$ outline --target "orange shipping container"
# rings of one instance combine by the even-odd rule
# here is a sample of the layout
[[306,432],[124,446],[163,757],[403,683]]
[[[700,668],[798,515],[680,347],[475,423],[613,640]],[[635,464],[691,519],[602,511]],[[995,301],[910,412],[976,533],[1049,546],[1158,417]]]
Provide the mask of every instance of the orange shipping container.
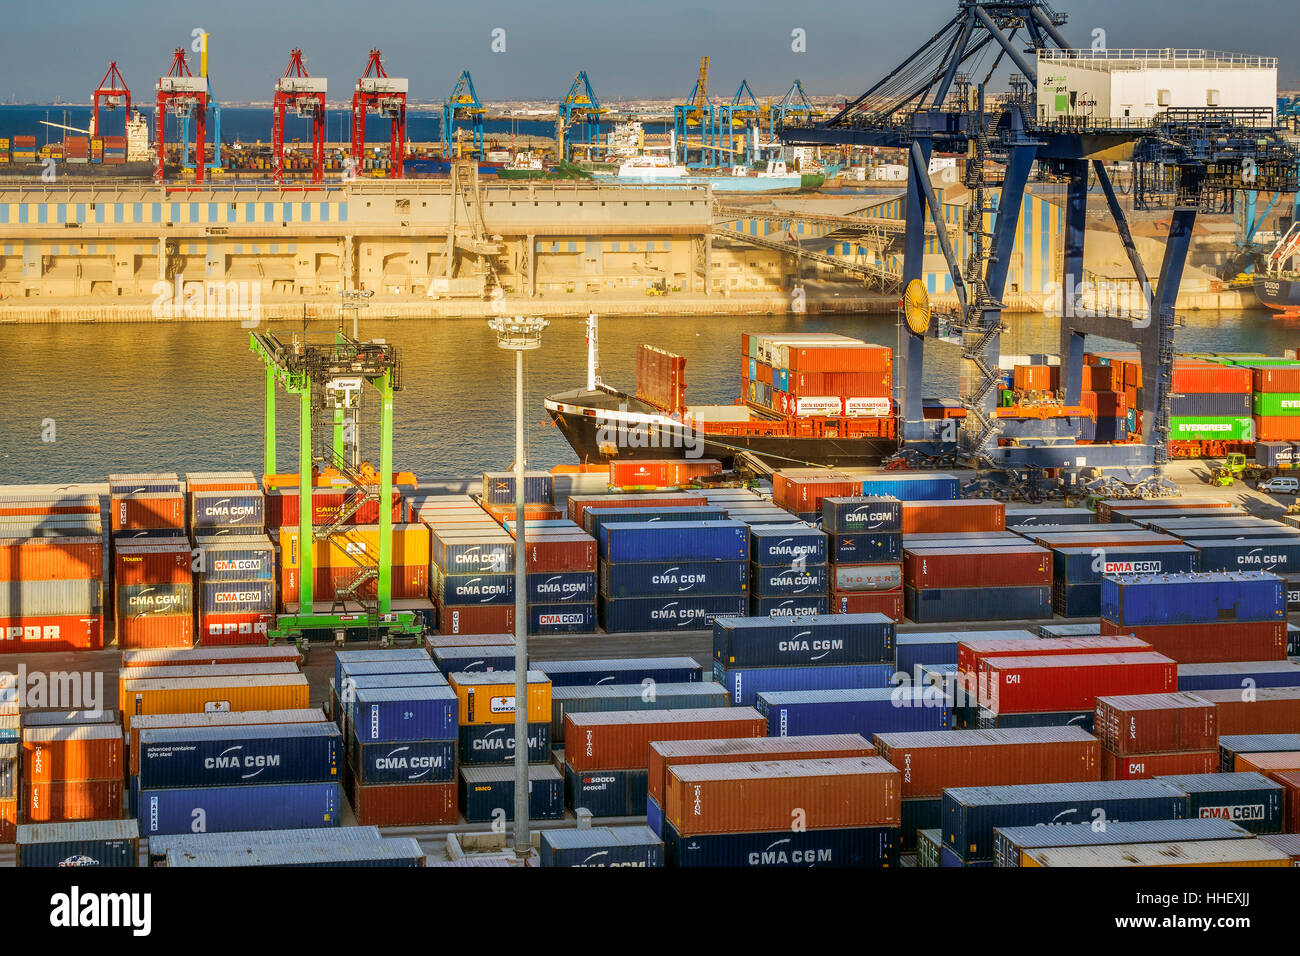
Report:
[[1235,769],[1239,772],[1259,772],[1271,777],[1274,772],[1300,771],[1300,751],[1240,754],[1235,759]]
[[100,580],[103,574],[103,543],[100,537],[92,536],[0,538],[0,581],[43,580]]
[[113,780],[99,780],[25,784],[23,790],[23,810],[26,823],[66,822],[71,821],[117,819],[122,817],[122,795],[123,783],[120,778]]
[[0,799],[0,845],[15,843],[16,834],[18,811],[17,797],[5,799]]
[[132,617],[115,617],[115,631],[119,649],[173,648],[189,648],[193,646],[194,634],[194,618],[191,612],[182,614]]
[[1255,688],[1252,700],[1244,700],[1241,689],[1195,691],[1196,696],[1216,704],[1218,731],[1221,736],[1255,734],[1294,733],[1300,725],[1300,688],[1290,687]]
[[878,757],[843,757],[807,760],[687,765],[670,768],[666,776],[664,818],[682,836],[705,834],[786,830],[795,819],[810,829],[899,825],[901,818],[901,772]]
[[[315,541],[313,549],[313,563],[316,568],[331,567],[356,569],[359,565],[377,560],[379,551],[379,533],[377,525],[356,525],[342,527],[327,541]],[[430,530],[424,523],[413,522],[393,524],[391,543],[391,564],[396,565],[423,565],[427,567],[430,562]],[[298,568],[300,561],[299,531],[296,527],[279,528],[280,568]]]
[[1082,366],[1082,391],[1111,391],[1118,390],[1123,384],[1122,370],[1110,365],[1086,365]]
[[112,513],[112,527],[113,531],[144,529],[171,529],[184,530],[186,526],[185,503],[184,495],[180,493],[159,492],[155,493],[144,493],[130,497],[114,498],[111,505]]
[[1300,771],[1292,770],[1272,772],[1270,778],[1281,784],[1286,790],[1284,802],[1286,817],[1284,828],[1287,833],[1300,833]]
[[123,715],[124,726],[129,732],[132,716],[142,714],[193,713],[258,710],[303,709],[309,707],[309,685],[305,675],[283,675],[198,679],[155,679],[130,683]]
[[1150,779],[1163,776],[1193,774],[1207,774],[1217,772],[1219,764],[1218,750],[1147,754],[1118,755],[1108,750],[1102,749],[1102,780],[1127,780]]
[[1254,416],[1254,440],[1259,441],[1291,441],[1300,440],[1300,416]]
[[26,728],[23,733],[23,756],[24,778],[29,783],[118,779],[123,776],[123,735],[120,727],[114,723],[98,725]]
[[199,664],[187,666],[176,666],[162,665],[123,667],[118,670],[118,710],[126,710],[127,685],[129,681],[165,679],[220,678],[243,676],[265,676],[300,673],[297,662],[266,662]]
[[1018,391],[1045,391],[1054,390],[1059,387],[1059,366],[1039,365],[1015,365],[1013,371],[1013,388]]
[[904,502],[902,510],[902,530],[904,534],[938,534],[964,532],[1005,531],[1005,503],[986,499],[960,499],[939,501]]

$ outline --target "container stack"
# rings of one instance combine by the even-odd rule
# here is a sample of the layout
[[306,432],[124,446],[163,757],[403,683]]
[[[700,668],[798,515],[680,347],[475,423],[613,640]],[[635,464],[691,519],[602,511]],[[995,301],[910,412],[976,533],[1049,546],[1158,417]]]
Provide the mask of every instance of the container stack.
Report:
[[14,164],[30,164],[36,162],[36,136],[28,135],[12,136],[12,155]]
[[27,493],[11,486],[0,490],[0,653],[97,649],[103,647],[103,608],[105,565],[105,542],[98,495],[69,492]]
[[16,691],[11,682],[12,675],[0,676],[0,845],[13,843],[18,822],[18,810],[21,791],[19,756],[21,744],[19,737],[19,711]]
[[565,772],[566,804],[571,811],[586,808],[596,817],[646,815],[651,741],[706,740],[764,736],[765,721],[753,708],[723,707],[670,710],[573,713],[565,714]]
[[563,519],[557,519],[556,523],[537,526],[526,524],[524,546],[520,549],[513,528],[508,531],[518,553],[523,550],[527,585],[528,633],[533,634],[592,633],[596,630],[596,579],[598,564],[596,540],[576,525]]
[[[1263,366],[1251,369],[1253,394],[1254,438],[1257,442],[1288,442],[1300,440],[1300,366]],[[1277,468],[1277,461],[1268,464]]]
[[[515,491],[515,476],[513,472],[483,472],[482,478],[481,502],[485,511],[499,522],[508,519],[514,519],[516,510]],[[560,510],[553,505],[553,477],[547,472],[526,471],[524,477],[525,519],[549,520],[562,517]]]
[[114,593],[115,627],[118,646],[123,649],[144,648],[189,648],[194,644],[195,618],[193,552],[187,537],[164,537],[114,538]]
[[741,357],[745,399],[753,405],[786,416],[820,416],[887,417],[892,413],[893,350],[836,334],[824,333],[790,333],[771,335],[742,334]]
[[[1127,441],[1130,434],[1137,431],[1137,413],[1140,403],[1130,400],[1135,397],[1140,386],[1140,364],[1116,362],[1105,364],[1084,364],[1083,369],[1082,386],[1079,404],[1093,414],[1082,418],[1082,439],[1087,442],[1107,443]],[[1126,375],[1137,375],[1137,382],[1130,387],[1125,381]]]
[[954,476],[941,473],[894,473],[867,476],[862,479],[860,494],[871,497],[889,497],[908,502],[922,501],[951,500],[960,498],[960,480]]
[[432,538],[430,575],[434,601],[438,612],[439,630],[441,634],[475,634],[512,633],[514,628],[514,565],[516,554],[514,539],[481,510],[481,520],[475,517],[463,522],[448,518],[432,526]]
[[[717,860],[719,865],[741,865],[755,853],[786,854],[785,861],[795,865],[808,853],[817,858],[833,855],[841,857],[840,865],[895,866],[899,844],[901,772],[879,757],[829,757],[819,759],[758,762],[685,764],[667,768],[664,785],[663,834],[666,856],[670,865],[687,854]],[[791,819],[807,819],[807,828],[791,829]]]
[[1097,697],[1095,708],[1094,733],[1102,743],[1102,778],[1108,780],[1143,779],[1178,774],[1214,773],[1219,763],[1216,706],[1189,693],[1162,694]]
[[251,645],[265,643],[276,609],[274,557],[271,539],[264,534],[265,500],[252,473],[246,472],[188,473],[186,481],[191,542],[195,549],[195,577],[198,643],[214,646]]
[[1103,634],[1132,634],[1152,645],[1154,650],[1180,663],[1284,660],[1287,644],[1285,583],[1277,576],[1258,571],[1158,575],[1106,575],[1101,582],[1101,630]]
[[1107,575],[1136,574],[1184,574],[1198,570],[1198,551],[1186,545],[1168,544],[1162,545],[1101,546],[1091,546],[1059,547],[1052,549],[1052,611],[1062,617],[1096,617],[1100,616],[1102,579]]
[[829,534],[828,549],[832,613],[881,613],[900,623],[904,615],[902,519],[903,503],[892,496],[828,497],[822,501],[822,527]]
[[1257,438],[1251,413],[1253,380],[1249,369],[1190,359],[1180,359],[1175,362],[1172,377],[1170,441],[1251,441]]
[[809,524],[820,524],[822,517],[822,500],[829,497],[848,497],[862,494],[862,480],[848,474],[818,469],[784,469],[773,474],[773,502]]
[[645,492],[674,490],[688,488],[700,478],[722,474],[722,462],[716,459],[693,458],[689,459],[633,459],[620,461],[612,458],[609,463],[609,489],[620,492]]
[[827,535],[816,528],[802,524],[750,525],[750,615],[754,617],[800,617],[829,614],[830,610],[828,596],[828,564]]
[[[377,596],[378,577],[366,571],[376,566],[379,552],[379,526],[375,524],[344,525],[326,539],[313,540],[314,602],[330,602],[358,598],[372,600]],[[430,534],[425,524],[401,522],[392,525],[390,594],[393,600],[412,600],[426,597],[429,588]],[[299,530],[295,525],[279,528],[280,600],[283,609],[288,610],[299,602],[299,570],[301,559]]]
[[114,724],[30,727],[23,729],[22,778],[22,817],[25,824],[118,819],[123,811],[124,744],[121,726]]
[[883,614],[832,615],[792,618],[720,617],[713,622],[713,679],[726,687],[733,705],[753,707],[759,694],[768,691],[825,691],[856,688],[888,688],[894,671],[895,623]]
[[748,610],[749,564],[749,525],[733,520],[666,521],[603,522],[599,530],[601,588],[600,613],[602,627],[609,633],[708,629],[718,615],[744,615]]
[[[449,674],[449,685],[457,699],[459,724],[459,781],[462,807],[469,822],[479,823],[514,819],[515,695],[515,671],[463,672]],[[537,819],[557,819],[563,816],[563,779],[551,762],[551,737],[552,687],[550,679],[540,671],[529,670],[527,678],[527,747],[530,770],[530,813],[538,813]]]

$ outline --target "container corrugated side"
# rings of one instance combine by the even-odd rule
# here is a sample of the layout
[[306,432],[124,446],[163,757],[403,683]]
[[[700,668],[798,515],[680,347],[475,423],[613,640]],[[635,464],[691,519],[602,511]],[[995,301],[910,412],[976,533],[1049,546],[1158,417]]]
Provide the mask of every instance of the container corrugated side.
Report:
[[1023,852],[1052,847],[1061,847],[1240,839],[1249,839],[1253,834],[1236,824],[1217,819],[1181,819],[1108,823],[1103,829],[1090,822],[1043,826],[997,827],[994,831],[995,865],[1001,867],[1020,867]]

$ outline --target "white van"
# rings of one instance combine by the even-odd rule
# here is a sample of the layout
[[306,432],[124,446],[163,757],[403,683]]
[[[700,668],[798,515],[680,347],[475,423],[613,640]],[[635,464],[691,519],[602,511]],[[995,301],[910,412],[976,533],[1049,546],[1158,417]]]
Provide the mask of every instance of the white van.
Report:
[[1257,484],[1258,490],[1277,494],[1289,494],[1293,495],[1300,494],[1300,478],[1294,477],[1275,477]]

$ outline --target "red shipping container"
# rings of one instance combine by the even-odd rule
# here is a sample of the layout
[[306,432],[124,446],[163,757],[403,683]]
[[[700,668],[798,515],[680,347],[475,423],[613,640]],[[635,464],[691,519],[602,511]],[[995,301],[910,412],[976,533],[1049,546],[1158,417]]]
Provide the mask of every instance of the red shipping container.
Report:
[[672,767],[687,765],[845,757],[870,757],[878,755],[876,749],[857,733],[830,735],[782,737],[757,737],[705,740],[656,741],[650,743],[648,753],[648,795],[662,805],[667,770]]
[[439,633],[448,635],[457,634],[496,634],[513,632],[514,624],[514,606],[498,606],[476,607],[471,606],[439,608]]
[[0,844],[14,844],[16,837],[18,810],[18,804],[16,798],[0,799]]
[[881,613],[900,623],[904,618],[904,592],[901,587],[892,591],[874,592],[852,592],[836,591],[831,594],[831,613],[851,614],[866,613]]
[[1189,752],[1118,755],[1104,748],[1102,754],[1102,780],[1126,780],[1149,779],[1162,776],[1185,774],[1206,774],[1218,772],[1219,754],[1217,750]]
[[1114,515],[1138,510],[1147,511],[1165,508],[1172,510],[1205,509],[1215,510],[1220,509],[1231,509],[1236,507],[1235,503],[1223,498],[1180,497],[1176,499],[1171,499],[1169,504],[1159,505],[1148,499],[1107,499],[1097,503],[1097,520],[1101,523],[1110,523]]
[[1295,393],[1300,392],[1300,365],[1290,367],[1263,367],[1253,369],[1251,390],[1266,393]]
[[[1112,365],[1083,365],[1081,387],[1083,391],[1105,391],[1118,390],[1123,384],[1122,370]],[[1114,375],[1118,371],[1120,375]]]
[[1295,733],[1300,726],[1300,687],[1253,688],[1248,696],[1242,689],[1196,691],[1196,695],[1216,705],[1219,736],[1254,734]]
[[98,497],[93,495],[76,495],[64,496],[56,494],[38,494],[31,497],[7,494],[0,497],[0,516],[28,516],[82,514],[100,514],[100,507]]
[[1210,663],[1244,661],[1282,660],[1287,658],[1287,625],[1284,621],[1262,622],[1221,622],[1201,624],[1126,626],[1101,619],[1102,635],[1129,634],[1149,643],[1153,650],[1180,663]]
[[530,573],[553,573],[581,571],[595,572],[597,568],[597,548],[595,540],[576,528],[572,531],[554,532],[548,529],[526,530],[524,548],[526,571]]
[[1037,365],[1014,365],[1013,370],[1013,388],[1018,391],[1045,391],[1057,389],[1059,385],[1059,366]]
[[1100,780],[1101,747],[1096,738],[1077,727],[1048,727],[1010,730],[955,730],[878,734],[873,738],[881,756],[902,771],[903,798],[939,798],[944,788],[1091,781]]
[[24,823],[37,823],[116,819],[122,818],[122,779],[25,784],[23,790],[23,803]]
[[787,830],[796,818],[813,829],[899,825],[901,818],[901,772],[879,757],[844,757],[824,759],[688,765],[671,768],[666,776],[664,818],[681,835]]
[[357,824],[363,826],[419,826],[456,824],[458,817],[458,784],[453,782],[444,784],[352,785],[351,800],[357,819]]
[[130,497],[114,498],[111,504],[112,513],[111,526],[113,531],[145,529],[167,529],[186,530],[185,497],[180,493],[160,492],[156,493],[144,493]]
[[[289,526],[296,527],[299,523],[299,492],[297,486],[289,488],[272,488],[267,491],[265,503],[267,528],[272,529]],[[331,525],[346,507],[350,508],[354,499],[360,496],[360,492],[346,492],[332,488],[314,488],[312,494],[313,524],[317,526]],[[379,517],[378,500],[364,502],[346,521],[346,525],[377,524]],[[399,523],[406,521],[409,516],[409,511],[402,502],[400,489],[392,489],[393,503],[392,521]]]
[[1142,640],[1125,635],[1116,636],[1012,639],[974,643],[958,642],[958,673],[977,674],[981,663],[985,658],[1002,657],[1033,657],[1061,655],[1143,653],[1152,651],[1151,646]]
[[664,460],[610,460],[609,465],[609,485],[613,488],[663,488],[670,484],[668,476],[668,462]]
[[1081,391],[1080,404],[1098,417],[1123,417],[1127,415],[1128,409],[1125,393],[1121,392],[1097,392]]
[[980,548],[978,559],[974,559],[970,548],[945,547],[906,548],[904,552],[904,581],[907,586],[925,588],[1000,587],[1052,585],[1052,556],[1050,551],[1026,542],[1025,544]]
[[1254,416],[1254,440],[1259,441],[1291,441],[1300,440],[1300,416]]
[[29,783],[118,779],[123,776],[123,738],[120,726],[113,724],[60,727],[33,727],[23,730],[23,779]]
[[24,653],[36,651],[98,650],[103,648],[103,614],[87,615],[57,615],[10,617],[0,617],[0,653]]
[[1276,772],[1269,775],[1271,779],[1281,784],[1285,788],[1284,805],[1285,819],[1284,830],[1290,834],[1300,833],[1300,771],[1291,770]]
[[256,492],[260,490],[258,483],[255,478],[226,477],[222,478],[210,477],[186,476],[185,483],[186,493],[191,495],[197,492],[218,491],[239,491]]
[[1155,695],[1110,696],[1097,698],[1093,732],[1108,750],[1118,755],[1197,751],[1217,747],[1218,737],[1216,710],[1214,705],[1190,693],[1181,692]]
[[865,344],[861,346],[811,346],[799,347],[791,344],[788,349],[790,370],[807,372],[820,371],[860,371],[893,372],[893,350],[882,346]]
[[1157,653],[1052,655],[1035,657],[986,658],[979,663],[980,704],[996,714],[1053,712],[1073,710],[1094,710],[1097,696],[1171,692],[1177,690],[1177,663]]
[[1236,755],[1234,769],[1238,772],[1257,772],[1269,777],[1277,772],[1300,771],[1300,751],[1283,751],[1277,752],[1245,753]]
[[172,541],[160,542],[156,539],[143,539],[116,542],[114,550],[114,582],[115,586],[181,583],[192,581],[194,554],[189,541],[183,537]]
[[0,581],[41,580],[101,580],[103,573],[103,540],[94,536],[70,536],[66,537],[41,537],[0,539]]
[[194,618],[191,613],[173,615],[157,615],[117,618],[114,632],[119,649],[154,648],[179,648],[192,647],[194,640]]
[[608,494],[597,495],[570,496],[567,505],[567,517],[579,526],[583,526],[583,514],[586,508],[646,508],[680,506],[707,505],[707,500],[702,494],[682,493],[631,495]]
[[269,629],[274,622],[274,614],[267,612],[244,612],[240,613],[200,613],[197,639],[204,646],[243,646],[264,645],[268,642]]
[[766,720],[751,707],[681,709],[680,710],[565,713],[565,763],[577,770],[634,769],[647,767],[649,742],[659,740],[717,739],[728,737],[766,737]]
[[827,473],[822,477],[796,475],[786,479],[785,488],[785,501],[775,502],[782,505],[787,510],[797,514],[820,511],[822,499],[829,497],[849,497],[861,494],[862,484],[860,479],[856,480],[837,473]]
[[986,499],[959,499],[954,500],[911,502],[904,502],[902,506],[902,534],[939,534],[957,532],[1005,531],[1005,503]]
[[1248,393],[1253,390],[1252,369],[1221,365],[1212,363],[1183,360],[1177,360],[1173,368],[1171,389],[1172,393],[1204,393],[1235,394]]

